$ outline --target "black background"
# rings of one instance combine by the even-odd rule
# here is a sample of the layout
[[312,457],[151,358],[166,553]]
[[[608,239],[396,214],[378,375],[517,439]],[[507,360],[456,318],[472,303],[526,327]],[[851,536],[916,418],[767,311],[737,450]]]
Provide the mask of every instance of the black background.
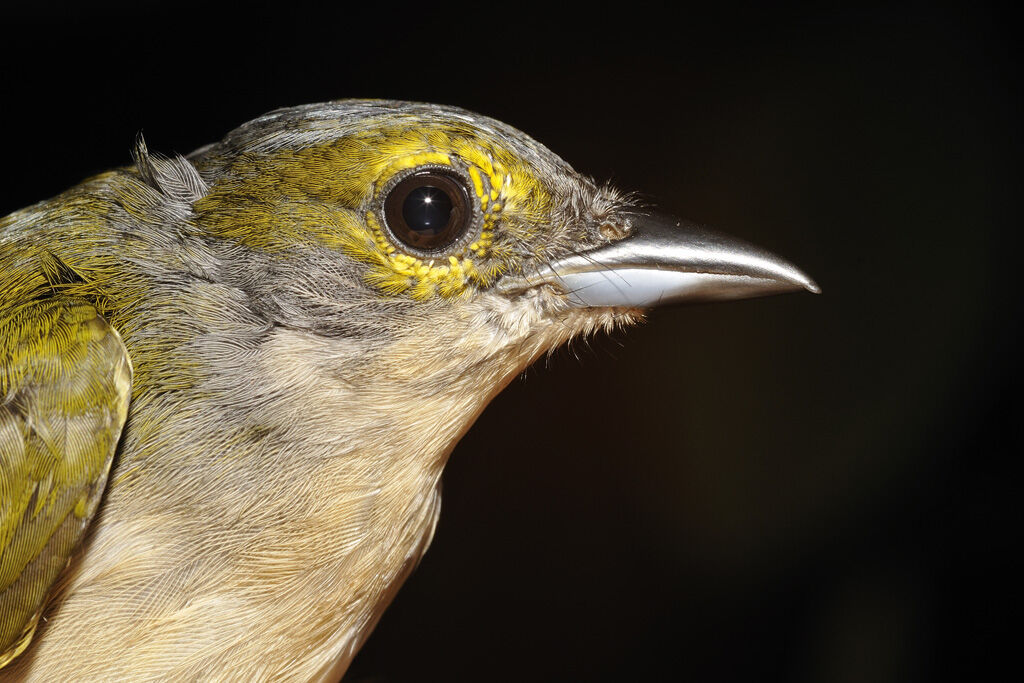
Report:
[[231,9],[189,3],[69,7],[39,1],[5,12],[2,57],[2,214],[55,194],[94,172],[127,163],[134,134],[143,129],[151,150],[186,153],[274,107],[345,97],[387,97],[457,104],[519,126],[586,173],[644,193],[662,209],[732,232],[787,256],[819,281],[825,293],[655,311],[646,326],[561,350],[499,396],[457,447],[446,472],[444,512],[433,546],[349,671],[353,681],[468,680],[922,681],[982,676],[1020,646],[1005,618],[1018,594],[1008,557],[1021,521],[1009,460],[1022,452],[1016,234],[1021,225],[1009,203],[1020,194],[1020,96],[1012,17],[980,3],[937,8],[928,3],[819,9],[744,6],[654,14],[627,3],[572,9],[506,3],[240,4]]

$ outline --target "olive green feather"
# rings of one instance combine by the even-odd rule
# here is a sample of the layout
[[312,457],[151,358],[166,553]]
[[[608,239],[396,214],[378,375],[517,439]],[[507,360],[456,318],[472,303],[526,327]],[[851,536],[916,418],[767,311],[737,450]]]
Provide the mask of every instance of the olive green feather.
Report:
[[57,296],[25,302],[3,301],[0,311],[0,667],[27,646],[51,587],[77,547],[95,514],[127,413],[131,384],[131,367],[121,339],[90,303]]

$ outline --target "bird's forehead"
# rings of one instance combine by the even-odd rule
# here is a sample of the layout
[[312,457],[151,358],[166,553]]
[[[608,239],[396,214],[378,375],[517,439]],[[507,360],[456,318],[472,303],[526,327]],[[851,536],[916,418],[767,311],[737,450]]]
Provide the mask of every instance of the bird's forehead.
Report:
[[381,173],[423,163],[448,163],[455,157],[486,170],[496,163],[522,182],[569,182],[577,176],[561,158],[523,133],[501,122],[454,107],[390,101],[342,101],[277,110],[250,122],[231,132],[221,143],[202,153],[208,167],[217,167],[238,157],[263,160],[263,167],[279,164],[301,166],[320,180],[332,179],[363,187],[380,179]]
[[567,170],[568,166],[549,150],[520,131],[502,122],[455,107],[385,100],[344,100],[276,110],[242,125],[227,136],[222,144],[237,151],[268,153],[283,149],[299,149],[319,146],[355,136],[418,130],[444,132],[452,136],[473,140],[498,152],[504,152],[543,166],[544,171]]

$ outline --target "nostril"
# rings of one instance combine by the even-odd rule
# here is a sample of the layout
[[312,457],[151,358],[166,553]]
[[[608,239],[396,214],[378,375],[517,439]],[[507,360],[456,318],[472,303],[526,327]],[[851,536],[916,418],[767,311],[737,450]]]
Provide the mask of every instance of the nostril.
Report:
[[628,222],[619,223],[613,222],[605,222],[599,226],[598,230],[601,235],[610,241],[617,241],[623,239],[629,235],[631,231],[631,227]]

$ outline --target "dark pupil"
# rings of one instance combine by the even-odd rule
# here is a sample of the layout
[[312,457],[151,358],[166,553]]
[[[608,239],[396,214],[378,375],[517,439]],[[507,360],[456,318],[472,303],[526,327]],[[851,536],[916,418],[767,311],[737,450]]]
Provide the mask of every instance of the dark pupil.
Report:
[[431,186],[422,186],[412,190],[403,201],[402,214],[406,224],[411,230],[425,236],[433,236],[443,231],[448,224],[452,211],[452,203],[447,193],[439,188]]

